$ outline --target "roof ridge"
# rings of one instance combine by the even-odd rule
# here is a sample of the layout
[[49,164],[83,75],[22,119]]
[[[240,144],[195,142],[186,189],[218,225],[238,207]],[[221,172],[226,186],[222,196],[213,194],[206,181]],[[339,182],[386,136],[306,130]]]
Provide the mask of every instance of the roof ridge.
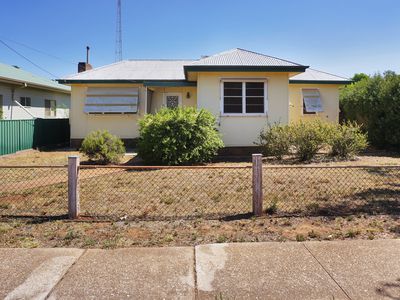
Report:
[[350,80],[350,78],[345,77],[333,74],[334,73],[331,73],[324,71],[319,70],[311,68],[308,68],[311,70],[327,74],[333,76],[348,80]]
[[198,59],[126,59],[128,60],[124,60],[127,61],[195,61]]
[[98,70],[115,65],[120,64],[126,61],[127,60],[124,60],[120,61],[105,65],[99,67],[93,68],[92,69],[81,72],[80,72],[65,76],[65,78],[77,77],[76,76],[78,75],[88,73],[92,71]]
[[299,66],[304,66],[306,65],[299,64],[295,62],[285,59],[284,59],[274,56],[269,55],[254,51],[241,48],[236,48],[239,50],[252,53],[259,55],[260,55],[276,59],[291,63]]

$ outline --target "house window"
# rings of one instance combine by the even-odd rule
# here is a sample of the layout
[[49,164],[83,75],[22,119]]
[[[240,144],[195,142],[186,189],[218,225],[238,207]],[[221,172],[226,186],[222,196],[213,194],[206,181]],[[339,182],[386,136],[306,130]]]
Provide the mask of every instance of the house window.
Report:
[[302,91],[303,107],[303,114],[315,114],[318,112],[322,112],[323,110],[320,94],[318,89],[303,89]]
[[19,102],[22,106],[27,107],[31,107],[31,98],[29,97],[20,97],[20,102]]
[[164,103],[167,108],[176,108],[180,106],[181,104],[181,94],[179,93],[166,93],[164,97]]
[[132,114],[138,112],[139,92],[139,88],[102,88],[98,87],[94,88],[90,87],[87,91],[86,99],[84,108],[84,112],[90,114]]
[[222,84],[223,113],[224,114],[246,114],[250,115],[259,114],[266,114],[266,81],[224,81]]
[[45,100],[45,116],[48,117],[56,117],[56,100]]

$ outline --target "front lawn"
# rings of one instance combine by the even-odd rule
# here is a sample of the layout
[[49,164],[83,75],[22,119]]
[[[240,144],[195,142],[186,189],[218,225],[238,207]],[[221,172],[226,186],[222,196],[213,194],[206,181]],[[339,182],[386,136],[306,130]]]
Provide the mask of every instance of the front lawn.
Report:
[[[0,247],[116,247],[166,245],[187,245],[216,242],[307,240],[358,238],[368,239],[400,237],[399,203],[400,185],[399,169],[390,167],[400,165],[400,158],[393,156],[386,156],[381,153],[370,153],[350,162],[313,162],[306,168],[287,166],[283,168],[267,168],[275,166],[275,161],[265,160],[264,177],[264,210],[269,216],[253,218],[247,214],[251,209],[251,168],[129,170],[123,169],[81,169],[81,211],[83,215],[103,217],[102,219],[90,218],[75,222],[53,218],[67,213],[66,169],[0,169],[0,214],[7,215],[17,212],[32,216],[46,216],[51,218],[9,218],[0,221]],[[79,154],[72,151],[57,151],[47,152],[32,151],[0,158],[0,165],[66,165],[68,155]],[[222,167],[229,166],[246,167],[252,164],[248,161],[233,162],[218,162],[209,165]],[[338,166],[365,166],[361,168],[313,168],[313,166]],[[123,163],[130,164],[135,160],[128,156]],[[371,165],[387,166],[377,169],[366,167]],[[110,220],[105,222],[97,222],[92,220]],[[215,219],[207,219],[213,215]]]

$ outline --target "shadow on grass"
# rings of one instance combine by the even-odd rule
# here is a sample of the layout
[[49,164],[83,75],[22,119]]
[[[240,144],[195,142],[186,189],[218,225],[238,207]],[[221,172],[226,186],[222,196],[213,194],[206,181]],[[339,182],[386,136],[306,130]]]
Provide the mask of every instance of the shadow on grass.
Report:
[[45,216],[40,216],[24,215],[7,215],[3,216],[0,216],[0,221],[19,220],[27,221],[25,222],[28,224],[39,224],[60,220],[68,220],[68,215]]
[[375,215],[389,215],[400,216],[400,191],[396,189],[384,188],[378,188],[374,189],[370,189],[353,194],[350,198],[337,201],[324,201],[323,203],[315,202],[309,205],[307,205],[305,209],[293,212],[293,214],[299,214],[307,216],[331,216],[354,215],[360,214]]

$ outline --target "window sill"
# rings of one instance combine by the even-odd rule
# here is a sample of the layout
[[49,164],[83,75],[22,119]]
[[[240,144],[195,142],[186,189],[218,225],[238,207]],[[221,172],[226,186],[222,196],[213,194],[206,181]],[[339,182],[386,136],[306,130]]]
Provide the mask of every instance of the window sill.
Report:
[[242,114],[235,113],[237,114],[221,114],[221,117],[263,117],[267,116],[267,113],[256,113],[252,114],[246,113],[247,114],[240,113]]

